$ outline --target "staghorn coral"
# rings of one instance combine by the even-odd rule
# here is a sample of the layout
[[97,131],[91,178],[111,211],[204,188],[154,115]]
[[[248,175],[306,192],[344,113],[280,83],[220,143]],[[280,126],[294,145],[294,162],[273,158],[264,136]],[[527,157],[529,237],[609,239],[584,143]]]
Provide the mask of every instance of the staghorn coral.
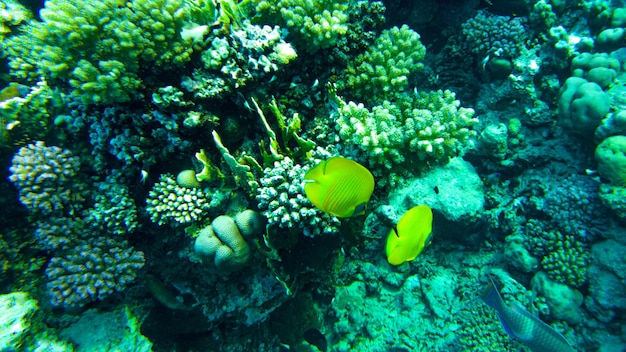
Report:
[[72,307],[79,307],[93,301],[104,299],[116,291],[120,291],[135,279],[136,273],[144,264],[144,257],[142,252],[132,250],[125,241],[115,241],[111,239],[103,238],[99,239],[93,238],[90,242],[74,247],[72,253],[53,258],[46,269],[46,274],[49,280],[47,286],[51,299],[51,304],[55,306]]
[[46,215],[64,213],[69,213],[83,201],[83,197],[81,193],[83,186],[76,175],[80,166],[79,159],[68,151],[55,146],[46,146],[44,142],[38,141],[33,144],[20,148],[13,158],[9,180],[18,188],[21,203],[25,205],[31,212]]

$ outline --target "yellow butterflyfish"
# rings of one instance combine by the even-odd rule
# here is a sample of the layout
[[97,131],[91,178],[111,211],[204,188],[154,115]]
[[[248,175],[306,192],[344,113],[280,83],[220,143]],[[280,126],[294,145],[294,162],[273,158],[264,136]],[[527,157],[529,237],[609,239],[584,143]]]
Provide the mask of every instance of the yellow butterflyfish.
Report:
[[418,205],[408,210],[400,219],[396,227],[392,228],[388,235],[386,243],[386,252],[389,263],[396,266],[415,259],[430,242],[432,231],[433,214],[431,209],[426,205]]
[[320,210],[342,218],[363,214],[374,189],[374,178],[370,171],[355,161],[337,156],[321,162],[306,173],[304,177],[305,182],[304,189],[308,199]]

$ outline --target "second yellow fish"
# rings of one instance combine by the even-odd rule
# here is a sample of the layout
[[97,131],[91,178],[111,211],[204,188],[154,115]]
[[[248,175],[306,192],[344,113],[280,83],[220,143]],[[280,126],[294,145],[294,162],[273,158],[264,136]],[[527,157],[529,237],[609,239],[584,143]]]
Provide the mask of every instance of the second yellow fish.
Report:
[[374,178],[370,171],[355,161],[337,156],[321,162],[306,173],[304,177],[305,182],[304,189],[308,199],[318,208],[323,211],[342,218],[354,216],[363,214],[374,189]]
[[418,205],[408,210],[400,219],[396,227],[391,229],[388,235],[386,243],[386,252],[389,263],[396,266],[403,264],[405,262],[414,260],[430,242],[432,230],[433,214],[431,209],[426,205]]

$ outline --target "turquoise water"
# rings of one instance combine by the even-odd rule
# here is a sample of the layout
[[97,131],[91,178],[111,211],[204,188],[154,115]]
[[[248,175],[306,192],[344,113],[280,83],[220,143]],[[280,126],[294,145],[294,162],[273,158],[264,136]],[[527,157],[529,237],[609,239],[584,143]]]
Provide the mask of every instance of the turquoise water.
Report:
[[623,351],[626,302],[626,115],[624,81],[626,66],[626,7],[623,1],[437,1],[221,0],[46,1],[42,4],[2,0],[1,34],[0,148],[3,173],[0,222],[0,351]]

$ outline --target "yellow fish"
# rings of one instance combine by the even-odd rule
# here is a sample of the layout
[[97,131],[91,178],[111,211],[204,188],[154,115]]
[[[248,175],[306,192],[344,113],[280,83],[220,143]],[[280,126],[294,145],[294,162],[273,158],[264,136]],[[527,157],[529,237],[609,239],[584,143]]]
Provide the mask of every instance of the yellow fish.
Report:
[[308,171],[304,177],[305,182],[304,189],[308,199],[318,208],[323,211],[342,218],[363,214],[374,189],[374,178],[370,171],[355,161],[337,156],[320,163]]
[[414,260],[430,242],[432,230],[433,215],[431,209],[426,205],[418,205],[408,210],[400,219],[396,227],[389,232],[386,243],[386,252],[389,264],[398,266],[405,262]]

